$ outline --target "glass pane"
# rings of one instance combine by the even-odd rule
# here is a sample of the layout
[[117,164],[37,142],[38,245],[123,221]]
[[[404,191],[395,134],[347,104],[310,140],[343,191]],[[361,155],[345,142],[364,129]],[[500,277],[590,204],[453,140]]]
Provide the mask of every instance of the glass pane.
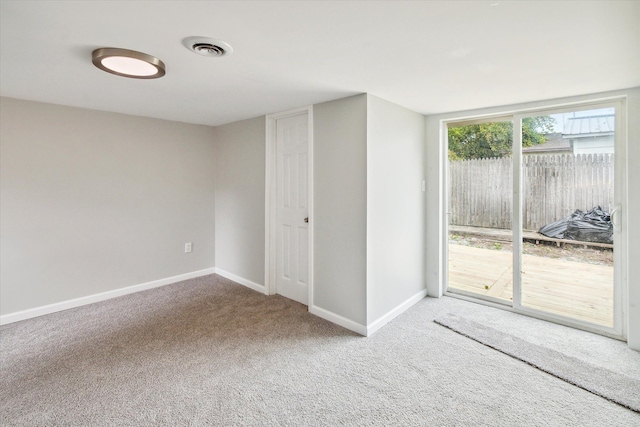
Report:
[[[522,302],[523,306],[613,328],[613,228],[609,215],[614,205],[614,133],[615,111],[611,108],[535,117],[523,121],[523,171],[523,217]],[[527,132],[538,135],[544,134],[543,138],[532,138]]]
[[448,132],[449,150],[449,201],[448,290],[454,292],[466,291],[481,297],[495,299],[510,304],[513,296],[512,240],[512,201],[513,185],[512,156],[513,127],[511,121],[488,123],[450,128]]

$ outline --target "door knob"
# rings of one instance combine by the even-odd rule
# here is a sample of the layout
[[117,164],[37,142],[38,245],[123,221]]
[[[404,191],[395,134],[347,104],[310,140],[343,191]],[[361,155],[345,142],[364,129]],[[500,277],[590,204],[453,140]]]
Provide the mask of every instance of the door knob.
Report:
[[307,216],[305,219],[304,217],[304,222],[307,223],[309,222],[309,218]]

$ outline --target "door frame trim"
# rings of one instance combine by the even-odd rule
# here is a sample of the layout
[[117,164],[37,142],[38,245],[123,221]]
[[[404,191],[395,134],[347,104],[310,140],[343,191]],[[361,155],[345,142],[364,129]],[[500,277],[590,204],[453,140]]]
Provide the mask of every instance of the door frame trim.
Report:
[[313,279],[314,275],[313,262],[314,258],[313,253],[314,242],[313,223],[314,214],[313,203],[313,175],[313,106],[311,105],[276,113],[266,115],[265,178],[265,294],[272,295],[277,293],[276,278],[276,196],[277,169],[276,120],[307,113],[308,127],[308,169],[307,173],[308,181],[308,198],[307,202],[310,221],[308,229],[308,307],[313,306]]

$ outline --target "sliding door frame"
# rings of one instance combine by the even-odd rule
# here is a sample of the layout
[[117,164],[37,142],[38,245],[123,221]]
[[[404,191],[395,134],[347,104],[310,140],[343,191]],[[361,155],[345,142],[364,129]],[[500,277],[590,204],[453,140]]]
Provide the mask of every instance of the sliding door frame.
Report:
[[[444,218],[442,242],[442,259],[445,295],[480,303],[560,324],[626,341],[628,321],[625,304],[628,293],[627,270],[627,234],[625,230],[627,222],[627,176],[626,153],[627,146],[626,119],[626,100],[623,96],[587,101],[544,106],[533,108],[445,120],[440,121],[441,128],[442,160],[444,175]],[[612,212],[612,220],[614,227],[614,327],[608,327],[531,308],[522,305],[522,223],[523,219],[522,180],[522,119],[541,115],[593,109],[597,108],[615,108],[614,191],[614,208]],[[499,121],[511,121],[513,125],[513,207],[512,228],[513,250],[513,300],[511,304],[507,301],[460,290],[448,291],[449,274],[448,251],[449,222],[448,218],[449,202],[449,188],[448,135],[447,128],[452,127]]]

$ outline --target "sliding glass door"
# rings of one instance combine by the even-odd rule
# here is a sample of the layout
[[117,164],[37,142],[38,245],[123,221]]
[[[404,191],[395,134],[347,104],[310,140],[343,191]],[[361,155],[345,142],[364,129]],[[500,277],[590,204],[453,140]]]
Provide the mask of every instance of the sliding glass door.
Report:
[[[521,178],[518,190],[521,200],[520,224],[522,249],[520,259],[521,271],[515,306],[521,310],[544,315],[549,318],[566,320],[593,329],[622,335],[621,298],[620,280],[616,280],[616,271],[622,264],[620,246],[619,207],[622,203],[622,181],[618,183],[623,162],[616,162],[621,147],[615,126],[619,121],[616,105],[604,105],[600,108],[590,107],[516,117],[523,124],[527,121],[538,123],[549,122],[553,130],[542,145],[523,145],[521,157]],[[523,126],[522,139],[527,135]]]
[[620,209],[624,204],[624,143],[621,131],[620,103],[610,103],[513,115],[485,121],[450,123],[448,130],[448,199],[447,292],[504,305],[520,312],[609,335],[623,337],[621,272],[624,264]]
[[449,289],[457,293],[504,304],[511,304],[513,292],[512,213],[513,163],[511,158],[513,137],[512,121],[489,121],[484,123],[455,125],[449,127],[448,138],[449,180],[448,241],[448,279]]

